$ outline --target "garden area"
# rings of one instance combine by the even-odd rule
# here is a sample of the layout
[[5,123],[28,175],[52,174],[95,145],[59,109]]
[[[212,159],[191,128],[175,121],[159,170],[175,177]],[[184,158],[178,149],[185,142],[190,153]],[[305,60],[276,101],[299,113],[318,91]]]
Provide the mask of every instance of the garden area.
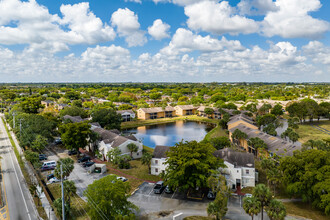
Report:
[[295,130],[299,135],[300,136],[299,141],[302,143],[304,143],[311,139],[316,140],[320,140],[325,139],[330,137],[327,133],[317,129],[316,127],[312,127],[314,126],[318,126],[329,131],[330,131],[330,121],[326,120],[328,121],[322,121],[318,122],[316,121],[312,123],[309,123],[299,124],[299,128]]

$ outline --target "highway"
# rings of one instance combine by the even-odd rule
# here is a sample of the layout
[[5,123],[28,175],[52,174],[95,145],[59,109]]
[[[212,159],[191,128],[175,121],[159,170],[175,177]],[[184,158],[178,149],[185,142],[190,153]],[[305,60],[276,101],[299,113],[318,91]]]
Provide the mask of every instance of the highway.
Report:
[[6,207],[8,208],[10,220],[33,220],[38,219],[34,204],[31,196],[21,171],[16,157],[7,134],[3,123],[0,118],[0,149],[1,163],[5,193],[5,199]]

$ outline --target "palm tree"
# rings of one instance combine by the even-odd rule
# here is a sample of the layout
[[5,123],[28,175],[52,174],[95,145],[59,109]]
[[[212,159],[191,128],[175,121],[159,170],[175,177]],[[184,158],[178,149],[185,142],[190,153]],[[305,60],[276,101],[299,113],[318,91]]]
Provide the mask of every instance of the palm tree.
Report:
[[284,220],[286,216],[286,209],[282,202],[274,199],[273,200],[272,199],[266,209],[268,216],[271,220]]
[[70,208],[70,201],[71,197],[75,195],[76,193],[76,187],[74,182],[72,181],[68,181],[68,180],[63,182],[64,190],[64,194],[65,198],[64,199],[65,201],[68,205]]
[[150,153],[146,152],[145,152],[142,157],[141,160],[143,165],[147,165],[148,166],[149,174],[150,172],[150,168],[152,157],[152,155]]
[[238,129],[236,129],[232,134],[232,139],[234,139],[234,141],[238,146],[239,144],[239,140],[242,139],[246,139],[248,137],[247,134]]
[[138,150],[138,146],[136,144],[132,143],[131,143],[127,145],[128,150],[129,149],[131,157],[132,157],[133,152],[137,152]]
[[254,216],[254,215],[258,215],[259,212],[260,214],[261,208],[261,204],[259,200],[258,202],[258,199],[254,197],[247,197],[243,199],[243,208],[247,214],[251,216],[252,220],[253,220]]
[[248,145],[255,149],[255,154],[257,157],[258,153],[258,149],[267,149],[267,144],[261,139],[257,137],[253,138],[250,138],[248,141]]
[[261,220],[263,220],[263,208],[268,205],[272,198],[272,193],[271,195],[270,189],[263,184],[259,184],[254,188],[253,193],[253,197],[255,197],[261,204]]

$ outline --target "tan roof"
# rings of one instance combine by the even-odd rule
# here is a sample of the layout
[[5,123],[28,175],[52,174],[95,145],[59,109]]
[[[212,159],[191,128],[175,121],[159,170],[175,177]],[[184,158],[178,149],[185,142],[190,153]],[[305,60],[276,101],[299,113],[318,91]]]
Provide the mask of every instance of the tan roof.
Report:
[[142,108],[138,109],[141,110],[146,113],[155,113],[167,111],[175,111],[175,109],[174,108],[170,106],[166,106],[165,108],[161,107],[146,108]]
[[204,112],[205,110],[205,108],[209,108],[213,109],[215,113],[219,113],[219,112],[218,108],[206,106],[200,106],[197,110],[201,112]]
[[235,115],[231,117],[229,122],[226,124],[231,124],[241,120],[246,122],[252,125],[256,126],[256,124],[251,117],[248,116],[244,114],[238,114],[240,115]]
[[93,131],[99,134],[101,138],[105,144],[111,144],[111,147],[117,147],[122,144],[129,140],[137,141],[132,139],[134,138],[128,138],[117,134],[108,130],[101,128],[92,128]]
[[189,110],[196,109],[199,107],[195,107],[192,105],[178,105],[175,107],[180,108],[183,110]]
[[248,138],[248,139],[257,137],[261,139],[266,143],[268,147],[268,151],[274,153],[279,156],[291,156],[293,155],[293,151],[302,149],[301,148],[301,146],[297,146],[285,140],[278,137],[272,136],[259,130],[250,128],[241,123],[239,125],[229,129],[231,133],[232,133],[237,129],[247,134]]

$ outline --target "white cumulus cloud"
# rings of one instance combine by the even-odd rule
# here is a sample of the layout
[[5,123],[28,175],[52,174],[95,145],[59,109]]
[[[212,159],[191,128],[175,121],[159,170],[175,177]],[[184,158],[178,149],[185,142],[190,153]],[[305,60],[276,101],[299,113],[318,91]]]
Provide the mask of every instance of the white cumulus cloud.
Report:
[[263,15],[270,11],[274,11],[278,10],[278,9],[275,3],[271,0],[241,0],[237,5],[239,9],[241,14],[254,15]]
[[278,35],[285,38],[319,38],[326,32],[330,30],[330,24],[326,21],[314,18],[308,13],[316,11],[322,6],[319,0],[277,0],[275,3],[278,8],[277,11],[268,12],[264,19],[262,23],[262,28],[261,32],[267,37],[271,37],[275,35]]
[[251,19],[241,16],[236,13],[234,8],[229,5],[228,1],[217,2],[209,1],[201,1],[201,2],[194,4],[189,5],[184,8],[185,13],[188,17],[187,23],[189,28],[196,30],[206,31],[215,34],[219,34],[219,35],[227,33],[234,35],[242,33],[247,34],[254,33],[258,31],[258,23]]
[[152,26],[148,27],[148,32],[154,39],[159,40],[170,37],[169,33],[170,25],[169,25],[165,23],[160,19],[158,19],[154,21]]
[[125,39],[129,47],[138,46],[143,46],[147,41],[144,31],[140,30],[140,24],[138,21],[138,17],[134,12],[127,8],[123,9],[120,8],[112,14],[111,21],[113,26],[117,27],[117,31],[119,34],[119,36],[125,37]]

